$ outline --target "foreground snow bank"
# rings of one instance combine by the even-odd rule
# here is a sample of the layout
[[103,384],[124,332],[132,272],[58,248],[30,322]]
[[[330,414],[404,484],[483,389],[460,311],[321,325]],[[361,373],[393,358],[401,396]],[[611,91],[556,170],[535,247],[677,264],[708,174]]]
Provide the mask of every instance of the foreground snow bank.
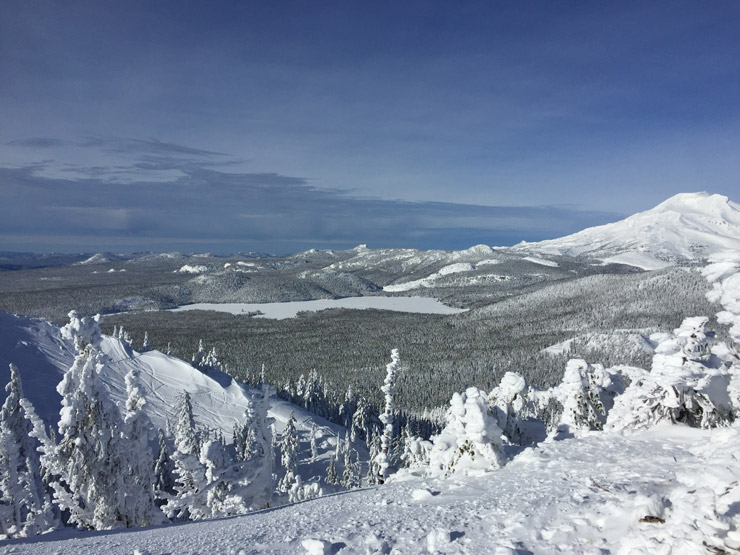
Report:
[[87,554],[147,552],[154,553],[301,553],[312,552],[351,553],[380,552],[419,553],[431,550],[444,553],[555,553],[701,553],[708,548],[731,549],[739,547],[738,525],[740,429],[736,427],[704,430],[668,425],[629,435],[613,432],[591,433],[582,438],[542,444],[537,449],[527,449],[501,469],[481,476],[456,476],[447,480],[413,478],[375,488],[355,491],[234,518],[119,533],[88,534],[71,538],[69,530],[45,536],[40,543],[22,539],[4,545],[7,552],[40,554],[63,553]]

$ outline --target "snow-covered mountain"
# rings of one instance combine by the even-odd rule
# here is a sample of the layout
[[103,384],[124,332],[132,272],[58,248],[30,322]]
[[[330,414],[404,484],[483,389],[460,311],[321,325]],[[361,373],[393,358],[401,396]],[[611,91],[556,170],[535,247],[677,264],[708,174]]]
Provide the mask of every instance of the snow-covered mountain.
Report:
[[509,250],[515,253],[535,253],[545,255],[563,255],[593,258],[608,263],[626,264],[647,269],[655,269],[682,262],[703,260],[715,253],[728,250],[740,250],[740,205],[721,195],[700,192],[675,195],[652,209],[635,214],[621,221],[592,228],[561,238],[533,243],[520,243]]

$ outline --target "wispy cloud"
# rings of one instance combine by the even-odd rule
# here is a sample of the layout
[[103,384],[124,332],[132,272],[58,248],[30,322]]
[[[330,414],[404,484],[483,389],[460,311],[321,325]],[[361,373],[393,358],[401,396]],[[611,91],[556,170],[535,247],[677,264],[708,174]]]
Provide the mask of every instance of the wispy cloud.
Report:
[[[43,177],[33,168],[0,168],[0,178],[7,186],[0,189],[0,233],[10,244],[26,245],[24,237],[46,237],[49,245],[46,250],[57,248],[54,237],[77,237],[76,251],[98,247],[107,240],[113,245],[128,244],[132,250],[154,250],[204,242],[221,251],[253,249],[286,252],[312,247],[335,247],[366,243],[376,246],[413,246],[423,248],[463,248],[476,243],[510,244],[523,239],[532,240],[563,234],[618,218],[613,214],[578,210],[572,207],[480,206],[447,203],[409,202],[352,197],[342,192],[317,188],[308,178],[274,173],[228,173],[211,169],[197,168],[169,182],[137,181],[116,184],[106,177],[67,179]],[[165,237],[174,238],[166,245],[159,242]]]
[[57,138],[43,137],[30,137],[32,138],[17,139],[6,142],[7,145],[12,146],[39,149],[43,149],[64,146],[68,142]]

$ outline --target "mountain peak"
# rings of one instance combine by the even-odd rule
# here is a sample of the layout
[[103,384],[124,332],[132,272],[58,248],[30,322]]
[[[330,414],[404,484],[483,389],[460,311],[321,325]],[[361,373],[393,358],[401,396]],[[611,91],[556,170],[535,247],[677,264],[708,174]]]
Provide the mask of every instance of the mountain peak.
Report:
[[592,228],[558,239],[517,245],[512,250],[542,254],[580,256],[600,260],[604,263],[622,263],[646,269],[654,269],[684,262],[698,262],[715,253],[726,250],[740,250],[740,205],[730,200],[726,196],[704,192],[677,194],[649,210],[635,214],[621,221]]
[[689,212],[696,213],[702,213],[713,216],[720,215],[722,210],[734,207],[737,211],[737,205],[731,202],[727,196],[716,194],[712,194],[705,192],[697,192],[693,193],[680,193],[673,196],[647,212],[659,212],[672,211],[685,213]]

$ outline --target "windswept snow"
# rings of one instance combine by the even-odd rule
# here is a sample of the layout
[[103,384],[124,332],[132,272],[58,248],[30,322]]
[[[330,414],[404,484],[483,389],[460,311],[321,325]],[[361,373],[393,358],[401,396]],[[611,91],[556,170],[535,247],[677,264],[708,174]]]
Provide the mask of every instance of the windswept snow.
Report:
[[171,311],[208,310],[238,314],[252,314],[259,313],[255,317],[275,319],[283,319],[296,317],[299,312],[311,312],[337,308],[356,309],[368,309],[387,310],[399,312],[435,314],[455,314],[465,310],[447,306],[435,299],[424,297],[392,297],[367,296],[363,297],[352,297],[337,299],[325,299],[276,303],[199,303],[177,307]]

